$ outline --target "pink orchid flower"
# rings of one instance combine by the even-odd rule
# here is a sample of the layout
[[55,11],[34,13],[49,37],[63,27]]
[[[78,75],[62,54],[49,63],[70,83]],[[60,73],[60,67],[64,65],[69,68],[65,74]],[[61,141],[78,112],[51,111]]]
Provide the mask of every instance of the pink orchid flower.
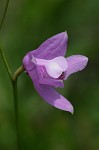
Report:
[[64,57],[66,53],[68,37],[66,32],[62,32],[62,33],[56,35],[48,39],[40,45],[40,47],[35,50],[28,52],[24,58],[23,59],[23,65],[25,70],[31,78],[35,88],[42,98],[51,105],[62,110],[71,112],[72,113],[74,112],[73,107],[71,103],[64,97],[62,95],[55,91],[55,88],[59,88],[58,87],[62,88],[65,86],[64,85],[63,81],[67,79],[70,74],[83,70],[87,64],[88,60],[88,58],[84,56],[80,55],[73,55],[69,57],[66,58]]

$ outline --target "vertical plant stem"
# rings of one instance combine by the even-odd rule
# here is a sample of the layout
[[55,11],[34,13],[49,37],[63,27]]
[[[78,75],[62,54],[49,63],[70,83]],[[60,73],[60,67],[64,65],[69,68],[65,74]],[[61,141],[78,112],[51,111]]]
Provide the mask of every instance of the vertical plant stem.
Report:
[[0,46],[0,53],[4,64],[8,74],[11,80],[12,80],[12,76],[10,68],[6,58],[4,52]]
[[[17,137],[17,142],[18,150],[21,150],[20,137],[19,122],[19,114],[18,105],[17,90],[17,81],[18,77],[24,70],[23,66],[19,67],[15,72],[13,76],[12,74],[9,66],[5,55],[3,50],[2,50],[0,46],[0,53],[4,64],[6,68],[8,74],[12,83],[13,90],[14,102],[15,116],[16,131]],[[9,0],[7,0],[6,3],[5,9],[3,15],[0,25],[0,31],[1,29],[3,24],[6,14],[9,2]]]
[[7,0],[5,8],[2,19],[0,25],[0,31],[1,29],[3,24],[6,14],[9,2],[9,0]]
[[14,102],[15,116],[16,131],[17,141],[18,150],[21,150],[20,138],[19,123],[19,117],[18,104],[17,89],[17,80],[19,76],[24,70],[23,66],[19,67],[15,72],[12,76],[12,74],[9,66],[3,51],[0,47],[0,51],[3,62],[6,68],[8,74],[12,83],[13,90]]
[[18,103],[17,90],[17,79],[14,81],[12,81],[13,91],[14,103],[15,117],[16,133],[17,135],[17,144],[18,150],[21,150],[20,137],[19,123],[19,116]]
[[[0,46],[0,51],[2,59],[7,71],[10,78],[12,81],[12,76],[11,71],[5,56],[4,52]],[[0,31],[1,29],[3,24],[6,14],[9,2],[9,0],[7,0],[6,3],[6,4],[3,15],[0,25]]]
[[14,103],[15,117],[16,130],[17,138],[17,142],[18,150],[21,150],[21,139],[20,135],[19,122],[19,111],[18,107],[19,109],[18,104],[18,98],[17,94],[18,96],[17,91],[17,83],[19,75],[24,71],[24,70],[23,66],[22,66],[18,68],[15,72],[12,77],[12,85],[13,89]]
[[[2,59],[7,71],[10,78],[12,81],[12,78],[11,71],[5,56],[4,52],[1,48],[0,46],[0,51]],[[6,14],[9,2],[9,0],[7,0],[6,3],[5,9],[3,15],[0,25],[0,31],[1,29],[3,24]]]

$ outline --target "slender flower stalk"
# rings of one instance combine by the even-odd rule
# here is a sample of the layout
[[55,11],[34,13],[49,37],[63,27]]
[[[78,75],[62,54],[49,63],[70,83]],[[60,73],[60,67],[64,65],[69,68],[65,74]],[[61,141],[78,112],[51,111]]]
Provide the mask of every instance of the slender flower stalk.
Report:
[[[2,59],[7,71],[10,78],[12,81],[12,77],[10,68],[7,60],[4,52],[2,48],[0,46],[0,52]],[[3,15],[0,25],[0,31],[1,29],[3,24],[6,14],[9,2],[9,0],[7,0],[6,3],[5,9]]]
[[19,115],[18,104],[17,89],[17,80],[19,76],[24,70],[23,66],[19,67],[15,72],[12,76],[12,74],[9,66],[3,51],[0,47],[0,53],[4,64],[6,69],[11,81],[13,89],[14,104],[15,114],[15,121],[16,127],[17,141],[18,150],[22,149],[21,148],[20,144],[21,146],[20,141],[21,141],[20,138],[19,123]]
[[12,75],[8,62],[4,53],[3,49],[0,47],[0,53],[4,64],[8,74],[11,80],[12,80]]
[[9,2],[9,0],[7,0],[5,8],[2,19],[0,25],[0,31],[1,29],[3,24],[6,14]]
[[6,69],[11,81],[13,89],[14,104],[15,114],[15,120],[16,128],[17,140],[18,150],[20,150],[21,147],[20,144],[21,146],[20,141],[21,141],[20,138],[19,123],[19,117],[18,104],[17,89],[17,80],[19,76],[24,70],[23,66],[19,67],[15,72],[12,76],[12,74],[9,66],[6,58],[2,49],[0,47],[0,53],[4,64]]
[[17,89],[17,80],[19,76],[24,70],[23,66],[19,67],[15,72],[16,73],[12,74],[9,66],[6,58],[2,49],[0,47],[0,53],[4,64],[6,69],[11,81],[13,89],[13,94],[14,102],[15,116],[16,131],[17,137],[17,142],[18,150],[22,149],[21,148],[21,145],[20,142],[21,144],[20,140],[21,142],[20,137],[19,122],[19,115],[18,104]]
[[[13,75],[12,73],[7,60],[4,52],[2,48],[0,46],[0,53],[4,64],[7,72],[10,78],[12,84],[13,90],[14,102],[15,116],[16,131],[17,137],[17,146],[18,150],[22,149],[21,148],[20,140],[21,142],[20,138],[19,125],[19,116],[18,105],[17,90],[17,80],[20,74],[23,72],[24,68],[22,66],[17,69]],[[0,25],[0,31],[1,29],[3,24],[6,14],[9,2],[9,0],[7,0],[5,8],[2,19]]]
[[24,71],[24,67],[22,66],[20,66],[14,73],[12,77],[13,82],[16,81],[20,74]]
[[18,103],[18,99],[17,86],[17,81],[19,76],[24,70],[23,66],[22,66],[18,68],[15,72],[12,77],[12,81],[11,79],[12,83],[13,91],[14,103],[15,117],[16,130],[17,138],[17,142],[18,150],[21,150],[21,139],[19,138],[21,138],[20,134],[19,123],[19,114]]
[[22,149],[21,148],[20,140],[20,136],[19,123],[19,117],[18,104],[17,91],[17,79],[14,81],[12,81],[13,90],[14,102],[15,118],[16,130],[17,137],[15,138],[17,138],[17,142],[18,150]]

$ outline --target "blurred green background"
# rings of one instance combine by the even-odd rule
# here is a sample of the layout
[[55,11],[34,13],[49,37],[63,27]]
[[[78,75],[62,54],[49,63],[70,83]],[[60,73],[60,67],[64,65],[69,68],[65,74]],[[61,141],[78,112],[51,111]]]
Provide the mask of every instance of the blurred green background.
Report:
[[[74,115],[71,115],[70,113],[59,110],[49,105],[44,101],[42,99],[35,90],[32,83],[30,78],[24,73],[20,76],[18,83],[18,98],[19,102],[20,122],[21,142],[22,150],[84,150],[99,150],[99,68],[98,70],[99,64],[99,0],[19,0],[15,1],[11,0],[10,1],[7,13],[0,35],[1,46],[2,46],[5,52],[10,65],[13,72],[22,64],[22,59],[27,52],[38,47],[44,40],[60,32],[67,30],[69,38],[67,52],[67,56],[75,54],[81,54],[86,56],[90,59],[86,69],[71,76],[69,78],[65,83],[65,88],[59,90],[66,98],[70,100],[73,105],[75,110]],[[9,78],[7,74],[3,63],[0,56],[0,150],[17,150],[16,143],[16,138],[14,114],[14,107],[12,91],[12,87]],[[0,0],[0,22],[2,17],[2,16],[6,2],[6,0]]]

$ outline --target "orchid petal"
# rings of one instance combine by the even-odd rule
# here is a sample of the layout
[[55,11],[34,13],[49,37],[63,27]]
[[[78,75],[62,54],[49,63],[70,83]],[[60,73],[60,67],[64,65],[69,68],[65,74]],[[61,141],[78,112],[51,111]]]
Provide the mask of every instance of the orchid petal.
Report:
[[63,80],[59,80],[52,78],[48,75],[46,70],[45,67],[37,65],[36,68],[37,68],[37,72],[39,77],[39,83],[41,84],[45,84],[50,85],[55,87],[59,87],[63,88],[64,86]]
[[66,58],[68,65],[68,67],[66,71],[65,78],[66,80],[70,74],[71,76],[71,74],[82,70],[86,67],[88,60],[88,58],[84,56],[80,55],[73,55],[71,56]]
[[50,86],[46,85],[38,84],[40,85],[34,83],[34,85],[36,89],[40,95],[46,102],[55,107],[62,110],[71,112],[72,114],[73,112],[73,107],[71,103],[65,98],[57,92],[56,93],[55,89]]
[[50,77],[46,70],[46,69],[45,65],[49,63],[50,60],[48,60],[38,59],[33,56],[32,57],[31,61],[36,65],[37,71],[39,78],[39,83],[44,84],[50,85],[55,87],[59,87],[63,88],[64,86],[64,85],[63,81],[58,79],[59,80]]
[[31,54],[35,56],[34,57],[40,58],[43,59],[52,59],[59,56],[64,56],[66,52],[68,37],[66,32],[61,32],[63,33],[60,33],[48,39],[39,46],[39,48],[33,51],[31,51]]
[[30,71],[28,72],[34,84],[34,86],[35,88],[42,98],[44,98],[45,101],[51,105],[62,110],[71,112],[72,114],[74,110],[73,111],[73,107],[71,103],[65,98],[57,92],[56,92],[54,88],[52,88],[52,86],[45,85],[41,84],[39,84],[38,76],[37,75],[37,70],[35,69],[32,71]]
[[51,78],[47,79],[45,78],[41,78],[39,75],[39,83],[42,84],[53,86],[56,88],[60,87],[61,88],[65,87],[64,86],[64,84],[62,80],[57,80],[52,78],[51,80]]
[[65,58],[65,57],[60,56],[58,57],[57,57],[51,60],[53,62],[58,64],[63,70],[63,71],[67,71],[66,70],[68,66],[68,64]]
[[34,85],[36,89],[42,98],[45,98],[43,99],[51,105],[62,110],[71,112],[72,114],[73,112],[73,107],[69,101],[57,92],[56,93],[55,89],[50,86],[46,85],[42,85],[41,83],[38,87],[38,84],[34,83]]
[[49,63],[45,66],[48,74],[52,77],[57,79],[61,74],[62,74],[63,70],[57,63],[51,62]]
[[56,78],[60,78],[58,77],[61,76],[62,73],[66,71],[67,67],[68,67],[67,62],[65,58],[65,57],[60,56],[50,60],[41,59],[35,58],[32,54],[32,58],[31,61],[36,64],[37,67],[38,65],[41,66],[45,66],[47,72],[50,77],[58,79]]
[[22,63],[23,61],[23,65],[26,71],[32,70],[35,66],[35,64],[31,61],[32,57],[31,53],[29,53],[31,52],[27,53],[23,59]]
[[62,74],[62,73],[66,71],[68,64],[67,66],[67,62],[65,58],[61,56],[57,57],[53,59],[49,60],[49,62],[45,65],[47,72],[51,77],[55,78],[59,78]]

